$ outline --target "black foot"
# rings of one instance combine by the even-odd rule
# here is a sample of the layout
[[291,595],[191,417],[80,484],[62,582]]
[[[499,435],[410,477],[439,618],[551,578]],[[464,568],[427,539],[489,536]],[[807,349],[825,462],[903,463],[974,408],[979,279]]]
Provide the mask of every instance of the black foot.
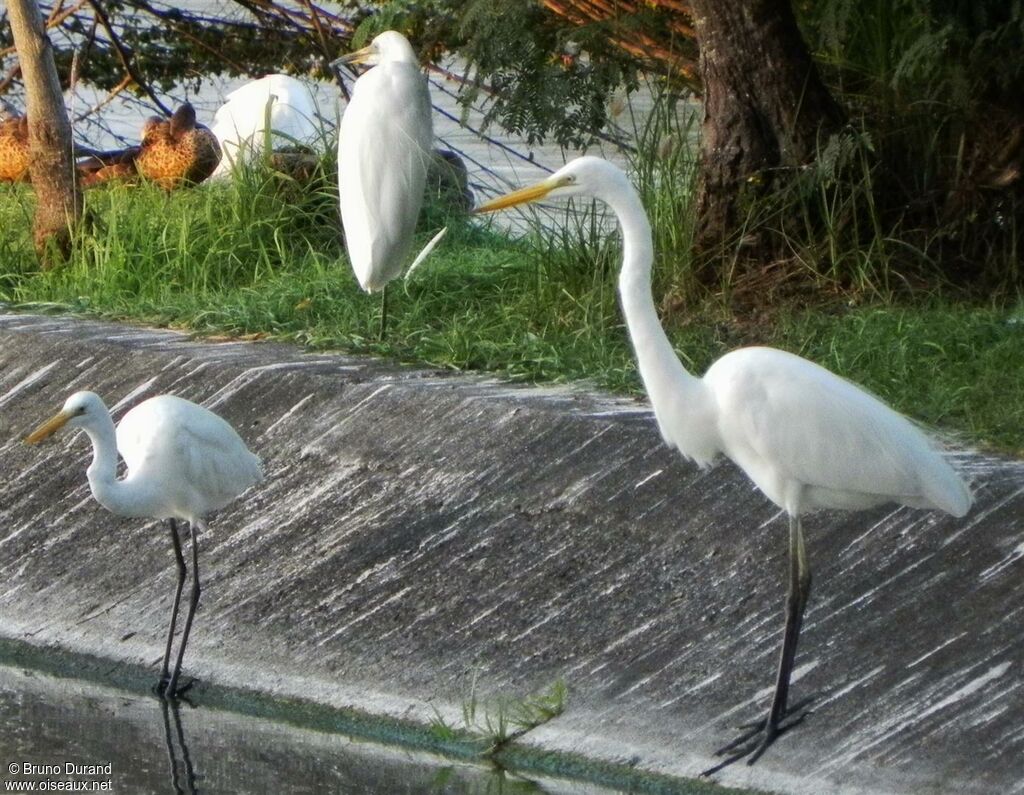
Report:
[[715,756],[726,756],[724,760],[701,773],[701,777],[710,777],[735,762],[746,758],[748,766],[754,764],[773,742],[791,729],[801,724],[812,711],[806,708],[814,698],[806,698],[792,706],[778,722],[774,724],[765,719],[742,725],[740,729],[744,732],[738,737],[715,752]]
[[196,678],[186,677],[182,684],[175,684],[172,689],[170,677],[161,677],[161,679],[154,685],[152,689],[155,694],[161,698],[168,701],[185,701],[191,705],[193,703],[185,696],[195,685],[198,681]]

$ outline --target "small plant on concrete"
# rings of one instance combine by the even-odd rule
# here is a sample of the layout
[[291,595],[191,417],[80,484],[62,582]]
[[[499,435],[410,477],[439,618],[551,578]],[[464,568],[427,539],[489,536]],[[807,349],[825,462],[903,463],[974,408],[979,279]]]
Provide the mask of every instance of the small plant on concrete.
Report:
[[527,731],[550,721],[564,712],[568,693],[567,687],[563,680],[558,680],[538,694],[531,695],[520,701],[510,702],[510,719],[512,724]]
[[565,682],[559,680],[540,692],[521,699],[500,696],[491,703],[482,703],[477,695],[475,674],[469,692],[462,705],[463,720],[465,731],[482,739],[486,746],[480,755],[488,757],[495,755],[511,742],[558,716],[565,710],[568,692]]
[[448,743],[455,742],[461,739],[463,733],[458,729],[450,724],[440,713],[435,707],[435,716],[431,721],[429,725],[429,731],[431,736],[435,739],[443,743]]

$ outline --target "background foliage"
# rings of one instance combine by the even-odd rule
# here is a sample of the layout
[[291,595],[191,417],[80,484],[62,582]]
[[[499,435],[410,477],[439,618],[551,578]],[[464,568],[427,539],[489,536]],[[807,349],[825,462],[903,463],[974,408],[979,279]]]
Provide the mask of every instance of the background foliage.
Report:
[[[715,262],[726,289],[745,289],[729,281],[731,273],[756,284],[764,267],[784,281],[889,299],[906,291],[952,289],[977,298],[1015,298],[1024,279],[1019,263],[1024,221],[1021,172],[1024,168],[1024,13],[1021,0],[794,0],[803,33],[851,122],[842,136],[822,142],[818,157],[767,194],[754,190],[742,209],[745,220]],[[150,93],[153,103],[176,81],[197,83],[210,73],[259,75],[272,70],[329,78],[328,61],[387,27],[405,31],[431,63],[451,52],[459,55],[462,100],[485,105],[488,120],[531,141],[552,139],[564,145],[584,146],[604,129],[621,88],[635,88],[640,70],[655,77],[673,99],[699,89],[687,4],[679,1],[619,2],[598,13],[599,4],[565,0],[398,0],[322,5],[302,0],[236,0],[219,13],[200,13],[137,0],[58,2],[46,6],[61,74],[70,81],[75,52],[77,77],[107,89]],[[19,76],[7,26],[0,23],[0,94],[18,94]],[[775,237],[772,262],[736,267],[758,235]]]

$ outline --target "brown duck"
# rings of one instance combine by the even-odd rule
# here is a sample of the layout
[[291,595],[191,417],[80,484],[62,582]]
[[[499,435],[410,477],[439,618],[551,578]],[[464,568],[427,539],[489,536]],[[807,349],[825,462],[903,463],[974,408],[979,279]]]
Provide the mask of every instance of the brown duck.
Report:
[[[0,182],[30,182],[29,165],[30,160],[27,116],[14,116],[4,119],[0,117]],[[124,174],[125,167],[118,157],[119,153],[106,153],[110,157],[105,162],[96,157],[80,162],[78,166],[83,183],[87,185]],[[133,175],[135,168],[128,160],[128,167]],[[98,170],[105,173],[99,178],[93,176]]]
[[205,180],[213,173],[221,158],[221,150],[219,142],[212,132],[203,125],[197,124],[195,110],[191,104],[185,103],[176,110],[168,121],[152,116],[143,126],[142,141],[135,159],[135,166],[141,175],[169,190],[185,185],[197,184]]
[[139,145],[124,149],[105,152],[92,152],[89,157],[77,161],[77,167],[82,185],[88,188],[108,181],[137,182],[138,172],[136,168],[135,161],[140,151]]
[[29,181],[29,164],[28,121],[26,115],[5,120],[0,122],[0,182],[12,182]]
[[167,120],[156,117],[149,118],[143,126],[141,144],[121,150],[96,154],[79,165],[84,185],[89,186],[111,180],[130,180],[137,174],[169,190],[202,182],[212,174],[220,160],[221,150],[218,140],[208,128],[196,123],[195,109],[186,102]]

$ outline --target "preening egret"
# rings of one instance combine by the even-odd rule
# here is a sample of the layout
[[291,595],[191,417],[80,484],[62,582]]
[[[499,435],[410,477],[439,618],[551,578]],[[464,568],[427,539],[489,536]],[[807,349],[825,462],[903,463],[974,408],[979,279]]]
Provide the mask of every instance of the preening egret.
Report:
[[[422,204],[428,166],[433,156],[431,108],[426,79],[408,40],[396,31],[386,31],[375,37],[369,46],[343,57],[334,63],[365,63],[373,66],[357,79],[339,127],[338,157],[340,209],[348,254],[360,286],[369,293],[384,289],[387,283],[401,274],[407,257]],[[382,297],[381,333],[386,326],[386,295]]]
[[19,116],[0,121],[0,182],[18,182],[28,180],[30,159],[29,155],[28,124],[27,116]]
[[195,110],[191,104],[186,102],[177,109],[167,121],[157,117],[150,117],[143,126],[141,143],[134,161],[139,174],[169,190],[185,185],[199,184],[213,173],[221,159],[221,150],[218,140],[206,126],[197,123]]
[[213,176],[227,175],[238,163],[245,162],[263,151],[268,136],[273,150],[294,151],[302,147],[313,147],[322,137],[316,101],[308,84],[291,76],[280,74],[272,74],[244,84],[227,95],[225,103],[216,111],[212,131],[220,143],[223,156]]
[[704,467],[721,453],[736,463],[770,500],[789,515],[789,591],[786,603],[786,620],[773,700],[766,718],[716,753],[726,760],[707,771],[708,775],[745,756],[752,764],[780,734],[798,723],[807,715],[798,708],[788,709],[790,678],[811,581],[801,526],[801,515],[815,509],[863,509],[886,503],[941,510],[958,517],[965,515],[973,501],[966,485],[920,430],[904,417],[853,384],[796,355],[763,346],[734,350],[714,362],[702,379],[691,375],[681,364],[659,322],[651,292],[652,231],[638,195],[621,169],[597,157],[580,157],[541,182],[486,203],[476,212],[488,212],[551,196],[589,195],[606,203],[616,215],[623,234],[623,260],[618,282],[621,302],[643,382],[650,399],[662,437],[668,445]]
[[[206,515],[232,502],[237,496],[262,479],[260,460],[252,453],[231,426],[216,414],[187,400],[164,394],[146,400],[126,413],[116,428],[101,397],[85,390],[71,395],[57,414],[34,430],[25,441],[36,444],[65,426],[84,430],[93,444],[93,461],[86,471],[93,497],[105,508],[120,516],[168,520],[178,575],[158,690],[160,694],[173,698],[179,695],[178,682],[183,658],[200,593],[197,530],[206,530]],[[178,519],[189,522],[193,571],[190,600],[173,670],[168,670],[181,595],[187,572],[177,528]],[[116,472],[119,451],[128,466],[125,477],[118,481]]]

